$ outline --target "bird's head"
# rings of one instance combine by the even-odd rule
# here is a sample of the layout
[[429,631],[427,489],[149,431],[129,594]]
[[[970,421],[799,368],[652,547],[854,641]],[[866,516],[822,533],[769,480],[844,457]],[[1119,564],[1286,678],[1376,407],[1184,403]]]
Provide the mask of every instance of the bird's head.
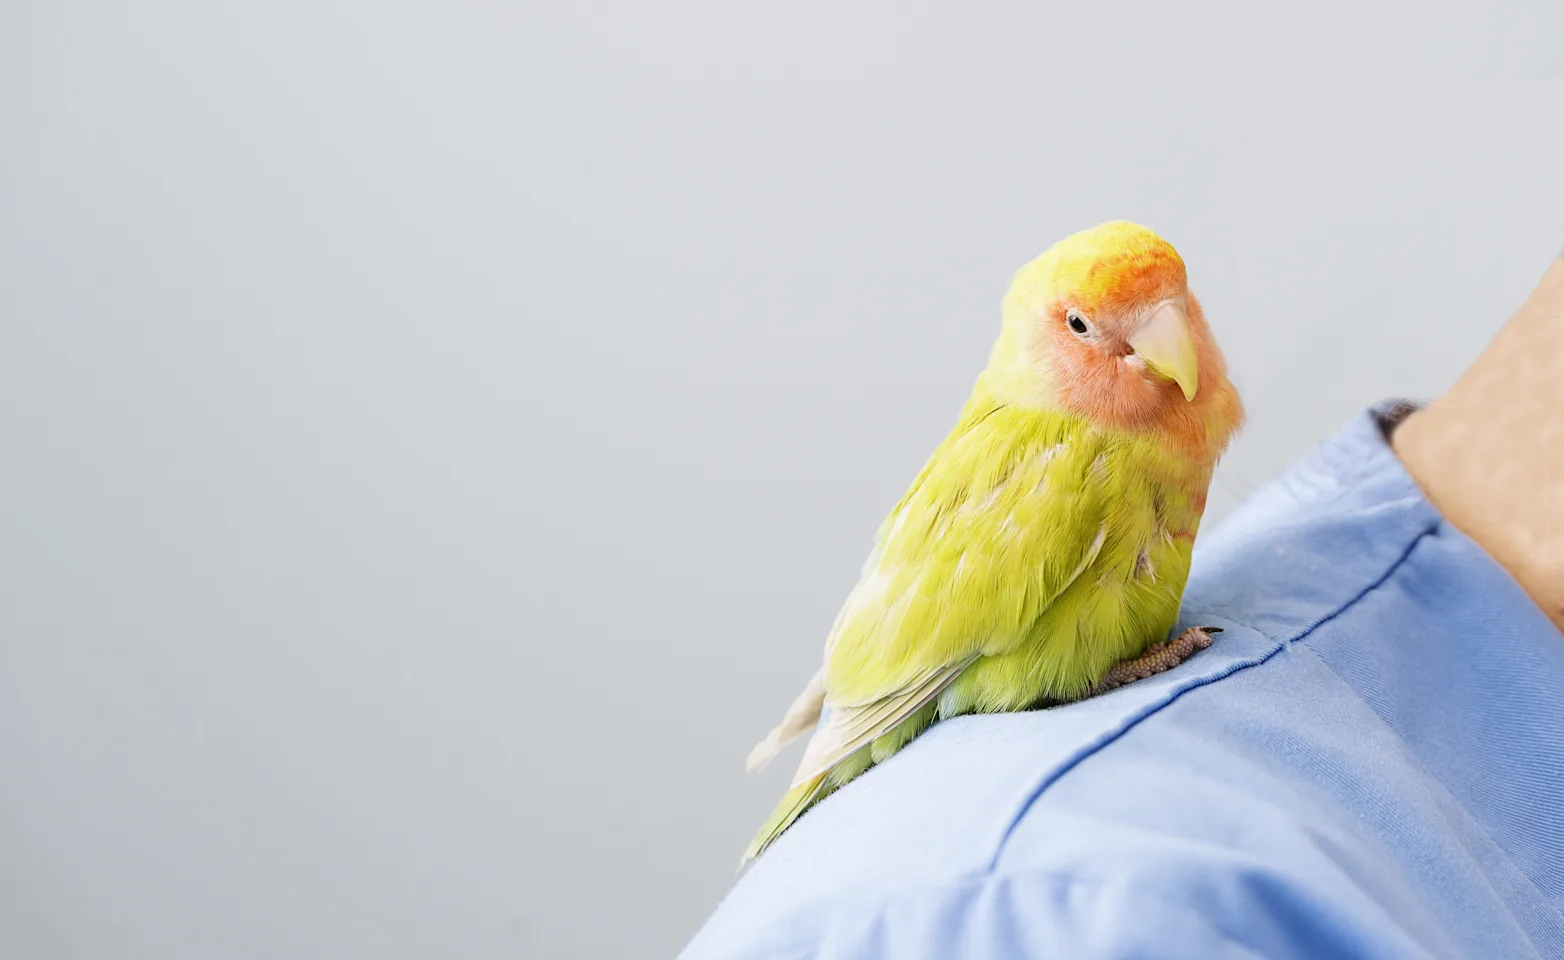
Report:
[[1222,360],[1188,284],[1183,260],[1172,246],[1149,228],[1117,220],[1069,236],[1017,272],[1004,302],[1004,328],[984,377],[991,392],[1007,402],[1058,408],[1094,421],[1127,428],[1189,427],[1213,414],[1236,421],[1241,415]]

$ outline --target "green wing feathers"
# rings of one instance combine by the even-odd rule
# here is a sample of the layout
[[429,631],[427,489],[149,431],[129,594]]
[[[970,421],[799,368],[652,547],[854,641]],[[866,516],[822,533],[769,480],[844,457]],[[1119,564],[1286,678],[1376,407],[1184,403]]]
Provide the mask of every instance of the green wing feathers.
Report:
[[1062,415],[974,404],[935,453],[882,527],[875,564],[850,597],[831,643],[825,682],[831,704],[864,704],[906,687],[925,673],[1013,649],[1040,613],[1078,574],[1101,545],[1105,490],[1081,481],[1097,452],[1082,421]]

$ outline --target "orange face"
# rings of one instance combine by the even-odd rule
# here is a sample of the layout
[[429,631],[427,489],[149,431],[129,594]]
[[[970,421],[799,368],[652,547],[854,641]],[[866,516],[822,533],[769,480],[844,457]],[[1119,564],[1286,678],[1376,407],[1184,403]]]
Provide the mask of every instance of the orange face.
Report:
[[1045,300],[1037,305],[1037,322],[1030,332],[1033,355],[1046,365],[1061,407],[1099,422],[1135,429],[1163,429],[1175,434],[1205,433],[1200,427],[1215,410],[1237,403],[1226,380],[1223,361],[1210,335],[1198,302],[1189,291],[1184,263],[1172,246],[1147,228],[1125,223],[1110,223],[1067,239],[1056,247]]

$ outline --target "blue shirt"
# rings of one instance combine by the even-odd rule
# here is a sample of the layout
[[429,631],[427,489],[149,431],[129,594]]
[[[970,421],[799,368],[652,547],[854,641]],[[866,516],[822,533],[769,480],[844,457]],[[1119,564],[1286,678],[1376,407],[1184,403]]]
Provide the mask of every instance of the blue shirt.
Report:
[[812,810],[755,863],[687,948],[686,960],[765,958],[1271,958],[1564,957],[1564,638],[1502,569],[1434,510],[1390,451],[1374,414],[1366,414],[1256,495],[1200,544],[1185,599],[1182,623],[1224,627],[1214,645],[1173,671],[1077,704],[1027,713],[946,720]]

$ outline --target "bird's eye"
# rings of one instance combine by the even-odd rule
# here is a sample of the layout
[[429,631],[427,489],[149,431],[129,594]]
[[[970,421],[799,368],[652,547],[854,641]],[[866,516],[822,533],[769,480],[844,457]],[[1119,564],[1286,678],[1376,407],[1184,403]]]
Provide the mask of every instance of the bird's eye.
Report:
[[1067,324],[1072,331],[1078,335],[1083,336],[1088,335],[1091,331],[1091,325],[1079,311],[1073,309],[1068,311],[1066,316]]

